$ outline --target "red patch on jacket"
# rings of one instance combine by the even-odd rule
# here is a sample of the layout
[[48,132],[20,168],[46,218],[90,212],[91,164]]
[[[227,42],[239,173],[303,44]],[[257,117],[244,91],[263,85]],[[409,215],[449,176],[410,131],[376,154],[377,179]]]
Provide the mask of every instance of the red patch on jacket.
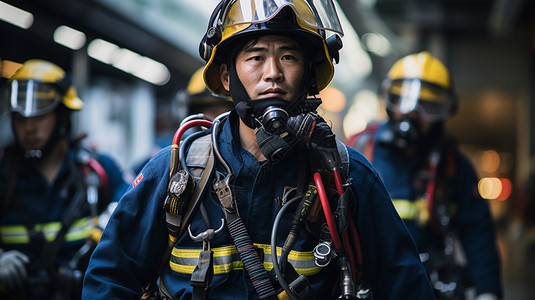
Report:
[[136,186],[137,185],[138,185],[143,178],[143,174],[141,172],[136,179],[134,181],[132,185],[134,189]]

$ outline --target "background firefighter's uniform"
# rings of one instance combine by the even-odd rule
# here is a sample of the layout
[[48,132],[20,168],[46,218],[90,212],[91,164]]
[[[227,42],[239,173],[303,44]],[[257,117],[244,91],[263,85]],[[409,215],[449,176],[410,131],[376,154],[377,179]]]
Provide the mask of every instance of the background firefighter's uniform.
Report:
[[[2,98],[2,108],[11,113],[15,142],[0,150],[0,256],[2,276],[0,284],[0,299],[80,299],[83,275],[90,255],[99,237],[97,227],[98,213],[107,212],[109,203],[118,201],[127,187],[120,169],[111,158],[82,145],[81,138],[71,139],[71,112],[82,109],[83,103],[78,97],[75,88],[63,69],[48,61],[34,59],[26,62],[8,79],[10,96]],[[54,113],[54,127],[42,146],[27,149],[22,141],[25,134],[37,140],[33,135],[39,135],[39,130],[50,124],[40,122],[51,118]],[[99,226],[105,226],[104,215]],[[53,180],[44,176],[54,174]]]
[[[162,204],[167,190],[169,165],[170,147],[161,151],[142,169],[135,186],[130,186],[110,220],[101,240],[94,253],[84,281],[83,299],[104,299],[112,297],[126,299],[139,298],[143,287],[157,274],[161,259],[167,243],[167,232]],[[349,178],[353,178],[352,185],[358,200],[358,213],[354,216],[360,235],[364,259],[364,272],[376,299],[429,299],[433,297],[425,272],[419,261],[415,246],[404,224],[397,214],[384,187],[376,173],[362,155],[349,148],[350,165]],[[285,186],[296,187],[299,172],[298,153],[293,153],[272,168],[269,162],[258,162],[253,155],[240,147],[238,129],[238,115],[233,111],[222,127],[222,131],[217,141],[222,155],[232,168],[236,177],[234,191],[241,216],[254,243],[264,250],[264,266],[270,271],[272,267],[269,248],[271,231],[275,217],[280,208],[274,198],[281,197]],[[214,252],[214,276],[207,295],[210,299],[254,299],[258,298],[247,274],[243,269],[226,228],[211,240],[211,248]],[[202,243],[194,241],[186,234],[179,239],[161,276],[168,291],[177,299],[190,299],[192,291],[190,284],[191,274],[197,262]],[[332,263],[323,270],[315,266],[312,251],[319,241],[302,228],[289,259],[299,272],[307,274],[318,299],[327,299],[327,294],[336,288],[333,281],[339,276],[338,266]],[[213,226],[217,229],[223,217],[221,206],[211,187],[204,202]],[[285,215],[278,230],[277,246],[283,246],[293,215]],[[206,230],[199,211],[192,217],[191,230],[195,234]],[[224,173],[224,168],[216,162],[216,170]]]
[[502,296],[500,256],[497,249],[494,225],[487,202],[479,196],[477,174],[466,156],[462,154],[456,141],[447,135],[444,128],[445,121],[457,111],[458,101],[449,71],[443,63],[426,51],[402,57],[392,66],[382,85],[382,94],[389,120],[384,124],[370,123],[364,131],[349,138],[347,144],[362,152],[372,163],[383,180],[397,210],[412,234],[439,299],[463,299],[469,287],[475,287],[477,296],[490,297],[481,299],[498,299]]
[[[30,165],[26,163],[21,158],[17,163],[17,180],[14,188],[12,200],[1,218],[0,225],[0,246],[4,251],[11,250],[18,250],[27,255],[31,261],[28,268],[30,280],[39,274],[31,273],[37,266],[40,253],[36,253],[32,248],[29,242],[28,232],[23,222],[28,217],[20,213],[15,201],[22,202],[36,229],[43,232],[48,242],[52,241],[61,227],[61,222],[70,203],[73,191],[68,189],[73,187],[66,184],[72,175],[71,166],[75,164],[75,150],[71,149],[56,179],[52,185]],[[84,210],[79,212],[77,218],[65,236],[65,240],[55,262],[58,267],[68,262],[79,248],[83,246],[89,236],[94,224],[87,204]],[[105,170],[108,178],[108,182],[110,201],[118,201],[126,188],[126,184],[122,178],[122,174],[118,166],[107,156],[99,154],[97,160]],[[5,172],[0,172],[0,195],[2,195],[2,205],[5,198],[7,185],[10,175]],[[5,170],[9,161],[3,159],[0,169]],[[33,289],[30,283],[25,289]],[[61,286],[61,282],[52,283]],[[41,278],[41,280],[48,280],[48,278]]]
[[[456,157],[457,171],[456,192],[457,198],[452,209],[456,212],[453,218],[453,225],[459,237],[468,261],[467,268],[470,281],[475,287],[478,292],[490,291],[501,294],[500,262],[496,247],[490,247],[486,245],[495,245],[494,225],[486,201],[479,195],[477,187],[478,178],[472,166],[463,154]],[[417,206],[416,201],[423,198],[425,191],[425,184],[418,190],[414,184],[417,179],[417,171],[426,163],[427,155],[417,155],[409,159],[399,153],[380,146],[376,139],[374,143],[373,164],[382,179],[394,202],[409,201],[415,210]],[[430,250],[433,243],[440,239],[434,231],[428,226],[423,228],[418,224],[420,211],[416,211],[405,213],[400,208],[400,213],[413,237],[419,250],[423,252]],[[383,124],[377,131],[378,136],[384,128]],[[428,208],[424,206],[424,211]]]

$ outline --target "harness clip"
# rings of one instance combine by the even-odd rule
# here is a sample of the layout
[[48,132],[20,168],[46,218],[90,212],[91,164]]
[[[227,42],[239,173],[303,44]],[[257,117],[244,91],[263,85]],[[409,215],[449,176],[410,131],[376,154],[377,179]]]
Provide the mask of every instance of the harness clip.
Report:
[[225,209],[225,210],[232,213],[235,209],[232,193],[230,186],[230,181],[232,177],[229,173],[224,179],[220,179],[221,175],[217,174],[218,179],[214,182],[214,189],[220,202]]

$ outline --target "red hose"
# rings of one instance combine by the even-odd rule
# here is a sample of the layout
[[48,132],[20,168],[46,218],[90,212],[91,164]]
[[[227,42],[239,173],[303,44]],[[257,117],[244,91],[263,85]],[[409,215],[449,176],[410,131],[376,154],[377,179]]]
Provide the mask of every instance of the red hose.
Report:
[[355,257],[353,254],[353,249],[351,248],[351,244],[349,238],[348,230],[347,229],[342,232],[343,247],[344,247],[345,254],[349,261],[351,268],[352,276],[355,283],[357,278],[356,273]]
[[[360,238],[355,224],[352,218],[348,221],[350,222],[349,227],[349,229],[351,234],[351,238],[354,244],[355,250],[356,261],[357,265],[362,265],[363,261],[362,253],[361,249]],[[357,281],[361,280],[363,276],[362,271],[360,270],[357,275]]]
[[320,173],[316,172],[314,175],[314,179],[318,192],[321,202],[324,213],[330,233],[332,237],[334,246],[337,251],[340,251],[342,248],[341,242],[337,232],[336,226],[332,214],[331,210],[323,184]]
[[89,158],[88,164],[97,174],[100,178],[101,184],[102,184],[103,196],[105,200],[108,196],[108,177],[106,172],[104,168],[98,162],[98,161],[93,158]]
[[178,147],[181,138],[185,131],[193,127],[201,126],[210,127],[212,124],[212,122],[207,120],[201,119],[199,120],[193,120],[186,123],[179,127],[175,134],[173,138],[173,147]]
[[[360,240],[360,238],[353,219],[349,217],[349,225],[348,230],[351,235],[351,239],[353,242],[355,250],[353,250],[349,245],[349,236],[347,230],[342,233],[343,234],[344,248],[349,259],[352,270],[353,278],[356,282],[362,278],[362,271],[357,274],[356,265],[361,265],[363,261]],[[337,191],[340,197],[344,194],[342,179],[339,170],[335,170],[333,173],[334,178]],[[355,256],[351,255],[354,254]]]
[[334,170],[333,173],[335,184],[339,196],[342,196],[344,193],[342,180],[341,175],[339,170]]

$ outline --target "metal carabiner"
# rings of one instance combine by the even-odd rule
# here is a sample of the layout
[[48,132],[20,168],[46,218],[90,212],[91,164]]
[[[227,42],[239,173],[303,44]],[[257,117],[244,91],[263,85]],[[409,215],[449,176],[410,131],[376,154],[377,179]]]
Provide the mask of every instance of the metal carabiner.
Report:
[[216,230],[215,231],[212,227],[194,236],[191,230],[191,223],[188,227],[188,232],[191,239],[195,242],[208,241],[212,240],[215,235],[223,230],[225,224],[225,220],[223,217],[221,220],[221,226]]

